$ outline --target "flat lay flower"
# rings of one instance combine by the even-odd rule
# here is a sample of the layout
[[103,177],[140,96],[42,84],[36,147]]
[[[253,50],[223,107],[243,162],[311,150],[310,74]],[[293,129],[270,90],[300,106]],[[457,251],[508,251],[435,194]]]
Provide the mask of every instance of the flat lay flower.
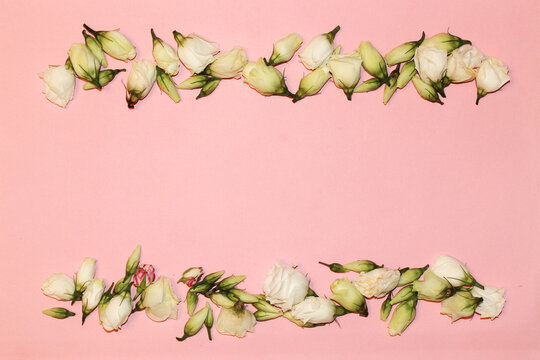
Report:
[[444,50],[449,54],[454,50],[465,44],[471,44],[471,42],[467,40],[464,40],[456,36],[449,33],[439,33],[424,40],[421,45],[428,47],[434,47],[439,49]]
[[292,266],[282,264],[277,261],[269,271],[265,280],[263,288],[266,298],[271,304],[279,307],[284,311],[288,311],[295,305],[304,300],[307,295],[309,287],[309,281],[306,276]]
[[104,329],[109,332],[119,330],[123,324],[127,321],[132,311],[132,302],[130,294],[125,292],[111,298],[109,302],[100,304],[99,307],[99,319]]
[[85,29],[95,36],[102,46],[103,51],[104,51],[109,55],[119,60],[126,61],[134,59],[136,56],[136,50],[132,43],[126,38],[123,34],[116,30],[108,31],[95,31],[84,24]]
[[65,108],[73,96],[76,81],[74,73],[72,69],[68,69],[65,65],[52,66],[38,75],[42,78],[44,87],[42,92],[46,95],[47,99],[58,106]]
[[489,93],[497,91],[505,84],[510,81],[510,77],[508,75],[508,67],[504,65],[501,61],[492,57],[488,57],[482,61],[476,77],[477,95],[477,104],[480,99]]
[[170,45],[166,43],[160,38],[156,36],[154,31],[155,30],[151,29],[151,33],[153,41],[152,53],[158,67],[159,67],[169,75],[174,76],[178,74],[179,70],[180,60],[177,55],[176,51]]
[[450,256],[446,255],[440,255],[435,261],[431,268],[431,272],[439,277],[447,280],[455,287],[465,285],[473,285],[475,281],[469,272],[465,265],[458,260]]
[[471,317],[474,314],[475,310],[482,301],[482,298],[475,297],[472,295],[470,290],[461,289],[456,291],[456,293],[450,297],[442,300],[441,305],[441,314],[447,315],[451,317],[453,322],[461,318]]
[[474,311],[479,314],[481,318],[487,318],[494,319],[499,316],[503,309],[506,301],[503,296],[505,292],[505,288],[498,288],[489,286],[485,286],[484,289],[474,286],[471,291],[471,294],[475,297],[482,298],[482,301]]
[[447,67],[447,55],[446,50],[442,50],[435,47],[429,47],[422,45],[416,49],[414,60],[415,66],[421,79],[427,83],[436,83],[440,81],[445,74]]
[[186,68],[190,70],[191,74],[197,74],[202,72],[208,65],[214,61],[214,56],[219,50],[217,45],[202,38],[195,34],[191,34],[185,37],[180,33],[175,31],[174,34],[175,39],[178,45],[177,52],[179,58]]
[[169,318],[173,319],[177,319],[178,310],[177,306],[180,300],[173,291],[171,281],[168,277],[160,277],[159,279],[149,285],[142,294],[142,305],[145,309],[146,315],[151,319],[155,321],[163,321]]
[[68,52],[70,61],[74,70],[78,77],[95,85],[98,89],[102,88],[99,82],[99,73],[101,65],[99,61],[85,44],[79,43],[73,43]]
[[423,280],[418,280],[413,282],[413,291],[418,292],[418,299],[428,300],[433,301],[441,301],[453,295],[454,291],[452,285],[448,279],[442,278],[434,274],[430,268],[424,274]]
[[327,65],[330,72],[332,74],[333,80],[336,86],[344,91],[347,96],[348,100],[350,100],[353,92],[360,79],[362,60],[358,53],[344,55],[336,54],[330,57]]
[[[126,98],[129,108],[134,108],[135,104],[146,97],[152,88],[156,80],[157,73],[155,64],[147,60],[132,61],[132,68],[128,78],[126,89],[127,94]],[[137,264],[132,271],[136,271],[138,264]]]
[[80,266],[78,271],[76,274],[75,279],[76,291],[83,291],[86,287],[89,281],[93,279],[95,274],[96,264],[96,260],[91,258],[86,258]]
[[484,56],[477,48],[469,44],[466,44],[453,51],[448,58],[448,66],[446,75],[453,83],[467,82],[475,79],[479,68]]
[[216,321],[216,330],[222,334],[239,337],[245,337],[248,332],[253,332],[254,327],[257,322],[253,314],[242,305],[229,308],[222,307]]
[[416,309],[417,301],[415,297],[410,300],[400,303],[396,308],[393,313],[390,321],[388,325],[388,333],[392,336],[401,335],[405,330],[412,322],[415,318],[416,314]]
[[272,66],[266,65],[263,58],[259,58],[256,62],[249,62],[244,68],[242,74],[246,83],[251,87],[263,95],[267,96],[274,95],[285,95],[293,97],[288,90],[281,72]]
[[353,285],[357,288],[362,295],[367,298],[373,298],[371,297],[379,298],[384,296],[396,287],[400,278],[400,274],[398,270],[396,270],[385,268],[378,268],[365,273],[362,273],[356,278],[352,280]]
[[327,63],[334,50],[334,37],[339,30],[339,26],[332,30],[331,32],[319,35],[312,39],[306,47],[299,54],[299,59],[307,69],[312,70],[324,65]]
[[346,278],[337,279],[331,284],[330,288],[333,294],[330,299],[335,301],[349,311],[353,312],[358,313],[363,316],[367,316],[367,306],[366,301],[364,297],[356,287],[352,284],[350,280]]
[[244,49],[240,47],[235,47],[229,51],[224,53],[219,54],[215,56],[215,60],[209,65],[207,73],[212,76],[220,79],[235,78],[240,78],[242,71],[248,62],[248,59]]
[[386,63],[382,56],[372,44],[368,41],[362,41],[356,51],[359,55],[362,60],[362,65],[367,72],[378,79],[387,84],[389,84],[388,73]]
[[300,35],[296,33],[292,33],[276,42],[273,47],[273,52],[268,62],[268,65],[277,65],[289,61],[294,55],[301,45],[303,41]]
[[58,300],[65,301],[72,300],[75,289],[75,284],[72,278],[67,275],[63,273],[57,273],[49,276],[46,280],[42,285],[41,289],[44,294]]
[[330,300],[325,298],[312,296],[308,296],[301,302],[293,306],[291,312],[293,317],[305,323],[321,324],[322,323],[331,323],[334,319],[336,305]]
[[83,322],[84,322],[85,317],[89,314],[98,306],[103,294],[105,290],[105,285],[103,280],[94,278],[89,281],[83,294],[82,295],[82,300]]

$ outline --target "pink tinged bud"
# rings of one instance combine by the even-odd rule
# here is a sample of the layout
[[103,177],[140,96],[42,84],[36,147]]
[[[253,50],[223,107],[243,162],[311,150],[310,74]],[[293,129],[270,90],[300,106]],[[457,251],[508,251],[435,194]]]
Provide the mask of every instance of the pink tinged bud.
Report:
[[133,277],[134,284],[137,288],[138,287],[143,283],[147,285],[151,284],[155,279],[155,270],[153,266],[149,264],[142,264],[144,265],[140,265]]

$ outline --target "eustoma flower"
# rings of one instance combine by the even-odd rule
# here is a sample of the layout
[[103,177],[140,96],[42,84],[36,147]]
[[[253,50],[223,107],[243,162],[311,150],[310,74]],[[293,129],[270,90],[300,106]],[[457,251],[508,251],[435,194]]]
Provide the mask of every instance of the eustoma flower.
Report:
[[484,58],[484,55],[474,46],[466,44],[453,51],[448,58],[448,68],[446,74],[450,81],[455,83],[473,81],[477,74],[479,66]]
[[223,307],[220,312],[216,321],[216,330],[222,334],[240,337],[245,337],[247,332],[253,332],[254,325],[256,324],[256,320],[253,314],[248,310],[245,307],[240,301],[233,307],[229,308]]
[[326,64],[333,52],[334,48],[333,44],[335,36],[340,29],[340,27],[338,26],[331,31],[327,33],[319,35],[310,41],[310,42],[306,47],[299,55],[300,60],[308,70],[313,70]]
[[456,321],[461,318],[471,317],[474,314],[475,310],[482,301],[482,298],[475,297],[472,295],[470,290],[464,289],[460,289],[452,296],[443,300],[441,303],[441,313],[452,317],[452,322]]
[[244,68],[248,62],[247,56],[244,49],[240,47],[236,47],[231,50],[227,52],[215,56],[215,60],[210,64],[208,68],[207,73],[212,76],[220,79],[235,78],[237,79],[241,77],[241,73]]
[[505,302],[504,296],[505,288],[498,288],[489,286],[485,286],[484,289],[474,286],[471,291],[473,296],[478,298],[482,298],[482,301],[479,305],[474,311],[479,314],[481,318],[487,318],[494,319],[499,316],[503,309]]
[[368,311],[366,301],[364,297],[357,288],[353,285],[349,279],[345,278],[341,279],[337,279],[332,283],[330,287],[333,295],[329,298],[337,302],[346,309],[351,312],[359,313],[362,316],[368,316]]
[[367,72],[381,81],[389,85],[388,71],[387,70],[386,63],[383,57],[369,41],[362,41],[356,51],[362,59],[362,65]]
[[273,268],[269,270],[268,274],[265,280],[263,288],[266,298],[271,304],[279,307],[284,311],[290,310],[292,306],[297,304],[304,300],[309,290],[309,282],[306,276],[292,266],[289,266],[276,262]]
[[214,61],[214,55],[220,50],[215,44],[204,39],[195,34],[191,34],[185,37],[180,33],[174,30],[173,34],[178,45],[177,52],[178,56],[183,64],[190,70],[192,74],[201,73],[210,63]]
[[335,85],[339,88],[343,90],[346,95],[348,100],[352,100],[352,95],[354,90],[360,79],[362,60],[357,52],[352,54],[342,55],[336,54],[331,56],[327,65],[332,74]]
[[267,64],[272,66],[280,64],[289,61],[294,55],[301,45],[303,41],[301,37],[297,33],[292,33],[276,42],[273,47],[273,52]]
[[75,284],[72,278],[67,275],[63,273],[57,273],[49,276],[43,284],[41,288],[44,294],[58,300],[65,301],[72,300],[75,289]]
[[52,66],[38,75],[42,78],[44,83],[44,87],[43,92],[46,96],[48,100],[61,107],[65,108],[69,101],[72,99],[75,87],[75,82],[76,82],[74,73],[72,69],[66,65],[62,65],[58,66]]
[[140,265],[138,269],[134,275],[133,278],[134,285],[137,287],[143,286],[147,287],[150,284],[155,280],[155,270],[153,266],[148,264],[142,264],[144,265]]
[[132,43],[121,33],[116,30],[108,31],[95,31],[89,27],[85,23],[84,25],[85,29],[89,31],[101,44],[104,51],[111,56],[117,59],[124,61],[133,60],[136,56],[136,50]]
[[104,292],[105,288],[104,281],[101,279],[91,279],[88,283],[86,288],[82,296],[82,306],[83,316],[82,320],[84,324],[85,319],[98,305]]
[[132,68],[128,78],[126,89],[127,94],[126,97],[127,102],[130,109],[134,108],[135,104],[146,97],[152,88],[156,80],[157,73],[155,64],[147,60],[132,61]]
[[99,308],[99,319],[104,329],[109,332],[119,330],[121,327],[127,320],[132,311],[132,303],[130,293],[125,292],[111,298],[108,302],[100,303]]
[[396,287],[400,278],[400,271],[386,268],[378,268],[362,274],[352,281],[355,287],[359,290],[361,294],[367,298],[373,298],[371,297],[379,298],[384,296]]
[[435,47],[429,47],[422,45],[416,49],[414,60],[416,68],[421,79],[427,83],[438,83],[445,74],[447,66],[447,55],[446,50],[442,50]]
[[96,260],[91,258],[86,258],[80,266],[75,278],[76,291],[84,291],[88,283],[94,278],[96,265]]
[[176,319],[178,310],[177,306],[180,300],[173,291],[170,278],[164,277],[160,277],[159,279],[148,286],[142,295],[142,304],[148,317],[155,321],[163,321],[169,318]]
[[413,291],[417,292],[419,299],[434,301],[441,301],[453,295],[454,291],[451,283],[446,279],[440,277],[436,275],[429,269],[424,273],[424,279],[421,281],[418,280],[413,282]]
[[483,60],[481,64],[476,77],[477,93],[477,97],[476,104],[478,104],[479,100],[489,93],[497,91],[499,89],[510,80],[508,73],[508,69],[500,60],[490,57]]
[[78,77],[93,84],[100,90],[101,86],[99,82],[99,72],[101,65],[99,61],[85,44],[75,43],[70,48],[68,54],[69,54],[69,58],[74,70]]
[[465,266],[458,260],[450,256],[446,255],[440,255],[435,261],[431,269],[432,272],[439,277],[447,280],[451,285],[455,287],[465,285],[472,285],[476,284],[476,282]]
[[263,58],[259,58],[258,62],[250,62],[244,67],[243,72],[244,81],[251,87],[263,95],[267,96],[274,95],[283,95],[293,98],[294,96],[287,88],[283,75],[280,71],[271,66],[266,65]]
[[311,96],[317,94],[331,77],[329,69],[327,66],[322,66],[309,73],[301,79],[300,83],[299,88],[294,97],[293,102],[297,102],[307,96]]
[[161,38],[157,37],[153,29],[151,29],[151,34],[153,41],[153,46],[152,53],[156,62],[157,66],[161,68],[165,73],[169,75],[174,76],[178,74],[179,70],[180,61],[177,55],[175,50],[168,44],[164,42]]
[[294,318],[306,323],[320,324],[325,323],[329,323],[333,321],[335,317],[335,313],[336,305],[330,300],[324,298],[312,296],[308,296],[301,302],[293,306],[291,313]]
[[192,287],[199,279],[202,275],[204,270],[200,267],[193,267],[188,269],[183,273],[182,278],[177,282],[182,282],[186,284],[188,287]]

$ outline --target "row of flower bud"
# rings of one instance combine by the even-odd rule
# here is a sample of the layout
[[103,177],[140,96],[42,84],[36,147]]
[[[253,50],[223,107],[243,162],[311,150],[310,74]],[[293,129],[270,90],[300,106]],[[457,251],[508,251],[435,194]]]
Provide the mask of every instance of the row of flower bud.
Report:
[[[204,326],[207,330],[208,336],[212,340],[211,330],[214,325],[214,312],[211,304],[220,308],[215,324],[218,332],[222,334],[243,337],[254,330],[255,323],[283,317],[302,327],[313,327],[333,323],[338,317],[351,313],[364,317],[368,316],[368,299],[387,297],[381,305],[380,318],[386,322],[389,316],[388,329],[389,335],[400,335],[414,321],[418,300],[424,300],[441,302],[441,313],[451,316],[453,321],[478,313],[483,318],[497,318],[504,305],[504,289],[481,286],[461,262],[447,255],[439,256],[431,267],[391,269],[365,259],[343,265],[336,263],[328,264],[319,262],[337,273],[355,272],[357,276],[353,278],[338,278],[329,286],[332,294],[329,298],[318,296],[310,286],[310,280],[294,265],[288,265],[277,262],[268,272],[261,295],[250,293],[238,287],[246,278],[243,274],[224,277],[225,271],[219,271],[204,275],[202,267],[193,267],[186,270],[178,281],[189,287],[185,299],[189,317],[184,326],[184,333],[177,340],[182,341],[197,334]],[[132,313],[144,310],[149,318],[158,322],[170,319],[177,319],[179,299],[172,287],[171,280],[166,277],[156,278],[153,266],[140,263],[140,246],[138,246],[126,262],[125,276],[105,290],[104,280],[95,278],[96,259],[86,258],[73,278],[62,273],[49,276],[42,286],[43,293],[58,300],[75,302],[82,301],[82,321],[97,308],[100,322],[106,331],[115,331],[121,328]],[[65,318],[76,315],[68,309],[56,307],[43,311],[48,315],[58,318]],[[208,299],[203,306],[200,301],[201,297]]]
[[[445,97],[445,88],[452,83],[462,83],[476,80],[477,102],[487,94],[496,91],[509,81],[508,69],[501,61],[491,57],[486,57],[468,41],[448,33],[441,33],[426,39],[424,33],[419,40],[405,43],[395,48],[383,57],[370,41],[362,41],[356,50],[349,54],[341,54],[341,46],[335,46],[334,40],[341,27],[337,26],[332,31],[315,36],[298,55],[299,60],[310,72],[301,79],[297,92],[293,94],[288,88],[283,75],[276,67],[292,59],[303,43],[301,36],[293,33],[277,41],[269,58],[261,58],[249,63],[245,50],[239,46],[221,54],[218,45],[195,34],[184,36],[176,31],[172,32],[177,44],[176,50],[151,31],[154,61],[146,60],[133,60],[126,86],[126,100],[130,109],[149,94],[155,83],[175,102],[181,101],[178,89],[201,89],[197,99],[210,95],[222,80],[244,78],[244,82],[264,96],[278,95],[289,97],[295,102],[318,93],[330,79],[351,100],[354,93],[373,91],[384,85],[383,101],[386,105],[396,91],[405,87],[411,80],[420,96],[429,101],[442,104],[439,95]],[[83,90],[101,89],[113,80],[116,75],[126,69],[104,69],[109,65],[105,54],[123,61],[132,60],[136,57],[136,50],[129,40],[118,31],[96,31],[84,24],[83,35],[86,43],[74,43],[68,51],[69,57],[65,65],[51,67],[40,75],[44,81],[45,87],[43,91],[51,102],[63,107],[72,99],[77,77],[85,82]],[[190,71],[191,76],[177,85],[173,79],[179,72],[180,62]],[[362,68],[373,77],[360,83]]]

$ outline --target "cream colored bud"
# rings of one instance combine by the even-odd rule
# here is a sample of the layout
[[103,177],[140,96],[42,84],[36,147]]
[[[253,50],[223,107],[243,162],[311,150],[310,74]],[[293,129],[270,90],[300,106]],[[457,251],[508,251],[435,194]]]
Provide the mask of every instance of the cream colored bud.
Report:
[[231,50],[222,54],[216,55],[214,61],[209,65],[207,73],[212,76],[216,78],[223,79],[233,78],[240,79],[242,71],[248,62],[248,59],[244,49],[240,47],[236,47]]
[[369,41],[362,41],[356,51],[360,56],[362,60],[362,65],[367,72],[387,84],[389,83],[388,74],[386,64],[384,59],[382,56]]
[[244,68],[243,73],[244,81],[251,87],[263,95],[267,96],[274,95],[291,95],[286,87],[283,75],[280,71],[271,66],[266,65],[263,59],[261,58],[256,62],[249,62]]
[[52,66],[43,72],[38,74],[43,81],[44,85],[43,92],[49,101],[61,107],[65,108],[66,106],[73,97],[76,80],[73,70],[69,69],[63,65],[58,66]]
[[293,102],[297,102],[307,96],[311,96],[317,94],[331,77],[330,72],[327,66],[322,66],[309,73],[301,79],[298,91],[295,95]]
[[273,52],[268,62],[269,65],[277,65],[289,61],[294,55],[301,45],[303,41],[301,37],[297,33],[292,33],[276,42],[273,47]]
[[168,44],[166,43],[160,38],[156,36],[153,29],[151,29],[151,33],[153,40],[153,46],[152,53],[158,67],[162,69],[166,74],[173,76],[177,75],[179,71],[180,60],[177,55],[175,50]]

